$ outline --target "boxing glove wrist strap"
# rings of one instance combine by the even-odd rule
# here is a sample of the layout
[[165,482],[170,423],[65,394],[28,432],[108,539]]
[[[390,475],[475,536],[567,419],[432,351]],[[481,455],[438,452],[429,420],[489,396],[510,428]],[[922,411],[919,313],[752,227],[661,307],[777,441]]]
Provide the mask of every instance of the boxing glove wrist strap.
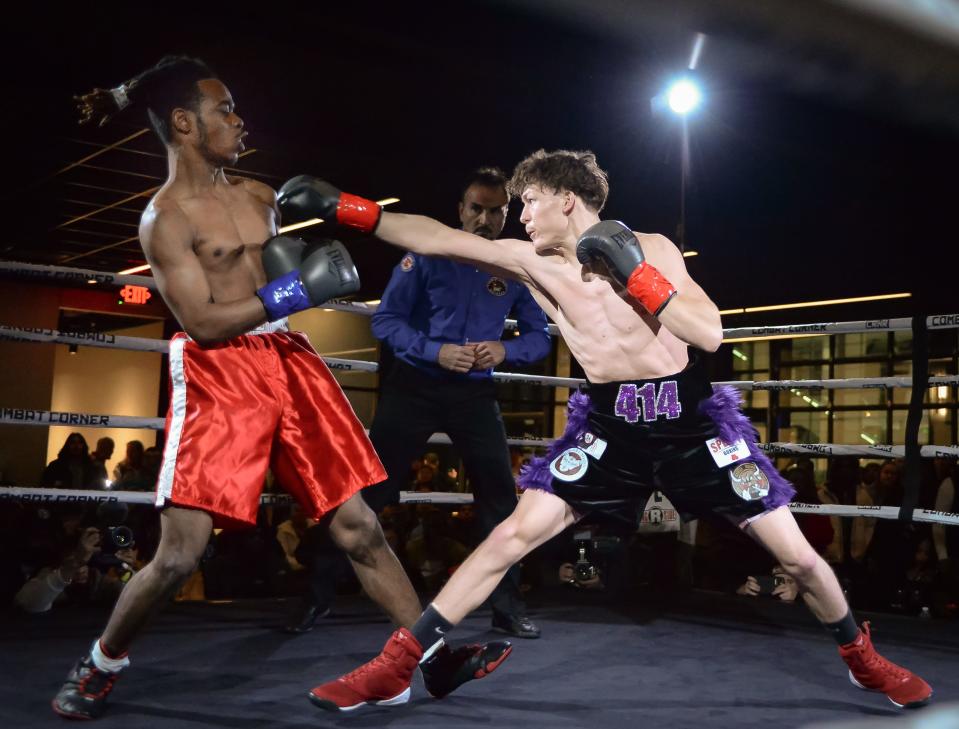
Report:
[[299,270],[296,269],[271,281],[256,291],[256,295],[260,298],[266,310],[268,321],[274,321],[311,307],[313,305],[304,287]]
[[367,233],[374,232],[382,211],[380,206],[376,203],[367,199],[347,193],[341,193],[336,213],[337,222],[341,225],[355,228]]
[[634,269],[627,282],[627,291],[635,299],[649,312],[655,316],[659,315],[668,303],[677,292],[671,283],[654,267],[644,261]]

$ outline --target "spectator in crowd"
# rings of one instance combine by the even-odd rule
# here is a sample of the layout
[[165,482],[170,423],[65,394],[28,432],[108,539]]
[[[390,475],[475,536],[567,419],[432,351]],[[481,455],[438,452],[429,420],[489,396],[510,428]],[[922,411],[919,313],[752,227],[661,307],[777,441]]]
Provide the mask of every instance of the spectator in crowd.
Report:
[[921,613],[925,607],[928,612],[933,604],[933,589],[937,571],[933,546],[931,538],[923,538],[918,543],[912,558],[912,563],[907,569],[905,575],[905,598],[904,609],[908,612],[915,614]]
[[[113,488],[117,490],[138,491],[154,491],[162,462],[162,449],[156,446],[144,449],[141,456],[135,456],[139,449],[133,445],[134,458],[139,458],[140,467],[133,467],[125,469],[122,476],[113,483]],[[131,449],[128,443],[128,461]],[[130,443],[139,443],[137,440]]]
[[114,480],[116,489],[125,481],[129,484],[144,482],[144,477],[143,470],[144,448],[143,443],[137,440],[130,440],[126,446],[126,457],[121,461],[117,465],[114,469]]
[[413,491],[424,492],[429,492],[437,490],[436,472],[432,466],[426,463],[422,464],[416,473],[415,478],[409,488]]
[[115,444],[112,438],[108,437],[103,437],[98,439],[95,449],[91,455],[92,460],[97,473],[97,477],[101,482],[101,488],[105,488],[109,480],[108,474],[105,463],[111,459],[115,449]]
[[295,556],[301,541],[309,528],[313,526],[318,522],[306,517],[301,507],[297,504],[293,504],[290,514],[290,518],[280,523],[277,528],[276,538],[283,550],[289,569],[298,572],[305,569]]
[[[851,504],[855,496],[855,491],[859,478],[859,471],[856,459],[852,457],[836,457],[830,461],[826,481],[818,487],[819,502],[826,504]],[[845,563],[845,557],[848,551],[846,546],[847,532],[842,517],[830,517],[833,530],[833,539],[822,554],[823,558],[834,570],[841,571]]]
[[448,535],[446,515],[441,509],[430,507],[422,510],[421,515],[422,530],[419,536],[412,539],[407,543],[405,552],[410,567],[418,572],[427,591],[431,594],[438,592],[455,569],[465,560],[469,553],[466,547]]
[[[877,519],[870,517],[855,517],[851,520],[850,557],[853,565],[861,565],[865,558],[872,540]],[[855,502],[857,506],[880,506],[878,486],[879,474],[882,468],[875,462],[868,464],[861,469],[862,476],[856,490],[856,498]]]
[[120,548],[109,547],[109,555],[104,554],[103,529],[83,522],[84,510],[73,505],[59,510],[59,522],[54,529],[41,529],[49,543],[40,547],[40,554],[49,551],[54,555],[17,592],[13,600],[16,606],[29,613],[41,613],[49,611],[55,602],[66,599],[76,602],[114,602],[130,577],[140,567],[135,542]]
[[[823,556],[833,543],[834,531],[832,520],[827,516],[820,514],[799,513],[795,515],[798,526],[817,553]],[[792,483],[796,490],[794,502],[813,504],[820,503],[820,492],[815,486],[813,473],[807,469],[794,465],[783,473],[784,477]]]
[[[944,589],[951,598],[959,597],[959,541],[959,526],[948,526],[940,524],[933,524],[931,532],[937,560],[937,566]],[[959,463],[954,459],[938,458],[935,463],[939,480],[934,506],[935,510],[950,513],[959,513],[959,499],[957,499],[957,485],[959,485]]]
[[[906,603],[905,583],[907,570],[913,562],[919,539],[919,531],[916,524],[890,519],[882,519],[877,521],[866,557],[867,561],[868,582],[875,606],[880,609],[903,609]],[[899,465],[891,460],[882,465],[879,478],[879,492],[882,497],[882,505],[898,507],[902,504],[903,494]]]
[[780,565],[775,565],[769,575],[755,576],[748,576],[746,580],[735,592],[740,595],[754,597],[767,594],[781,601],[791,603],[795,601],[798,595],[798,585],[785,571]]
[[102,481],[98,481],[98,473],[90,456],[88,445],[82,434],[75,432],[68,436],[56,459],[48,464],[43,474],[41,481],[43,486],[72,489],[90,489],[103,487]]

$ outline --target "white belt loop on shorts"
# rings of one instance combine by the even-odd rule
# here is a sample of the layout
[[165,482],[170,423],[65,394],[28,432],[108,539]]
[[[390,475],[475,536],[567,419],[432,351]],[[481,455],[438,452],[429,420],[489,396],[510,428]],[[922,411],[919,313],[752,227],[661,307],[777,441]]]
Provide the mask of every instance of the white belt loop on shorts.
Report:
[[282,331],[286,332],[290,330],[287,316],[272,322],[267,322],[247,332],[248,335],[256,335],[267,334]]

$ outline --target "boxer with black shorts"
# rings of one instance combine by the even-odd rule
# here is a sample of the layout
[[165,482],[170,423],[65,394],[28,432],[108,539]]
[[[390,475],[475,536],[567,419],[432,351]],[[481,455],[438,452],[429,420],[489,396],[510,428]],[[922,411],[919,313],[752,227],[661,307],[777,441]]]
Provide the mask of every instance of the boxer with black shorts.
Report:
[[629,518],[639,493],[658,487],[679,509],[695,514],[720,513],[763,545],[799,586],[807,605],[835,639],[855,686],[884,693],[896,706],[915,706],[927,701],[933,692],[923,679],[881,657],[873,648],[867,624],[858,628],[833,572],[806,541],[786,505],[793,491],[756,447],[756,434],[740,410],[736,391],[709,388],[697,350],[716,351],[723,340],[718,308],[690,277],[678,248],[662,236],[634,232],[619,222],[598,219],[608,193],[608,180],[591,152],[538,151],[516,166],[510,188],[524,203],[521,219],[532,242],[482,239],[421,216],[379,213],[374,203],[341,193],[328,183],[304,176],[288,181],[277,197],[284,216],[294,221],[316,217],[361,229],[416,254],[446,256],[524,283],[557,327],[588,377],[588,396],[573,396],[566,431],[552,446],[548,455],[521,473],[522,498],[511,516],[499,525],[460,567],[410,631],[396,630],[381,654],[357,670],[312,690],[310,700],[326,710],[348,710],[372,701],[400,701],[416,665],[451,628],[484,600],[511,564],[591,511],[607,511]]

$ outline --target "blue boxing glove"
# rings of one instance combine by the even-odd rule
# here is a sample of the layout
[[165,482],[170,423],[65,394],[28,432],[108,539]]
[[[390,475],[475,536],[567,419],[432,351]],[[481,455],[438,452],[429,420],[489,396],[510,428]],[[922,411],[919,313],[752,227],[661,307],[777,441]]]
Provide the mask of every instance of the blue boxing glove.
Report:
[[338,241],[329,240],[309,245],[303,240],[286,236],[275,236],[264,245],[263,258],[264,268],[270,281],[255,292],[263,303],[269,321],[274,321],[311,307],[320,305],[332,298],[354,293],[360,289],[359,277],[345,246]]

